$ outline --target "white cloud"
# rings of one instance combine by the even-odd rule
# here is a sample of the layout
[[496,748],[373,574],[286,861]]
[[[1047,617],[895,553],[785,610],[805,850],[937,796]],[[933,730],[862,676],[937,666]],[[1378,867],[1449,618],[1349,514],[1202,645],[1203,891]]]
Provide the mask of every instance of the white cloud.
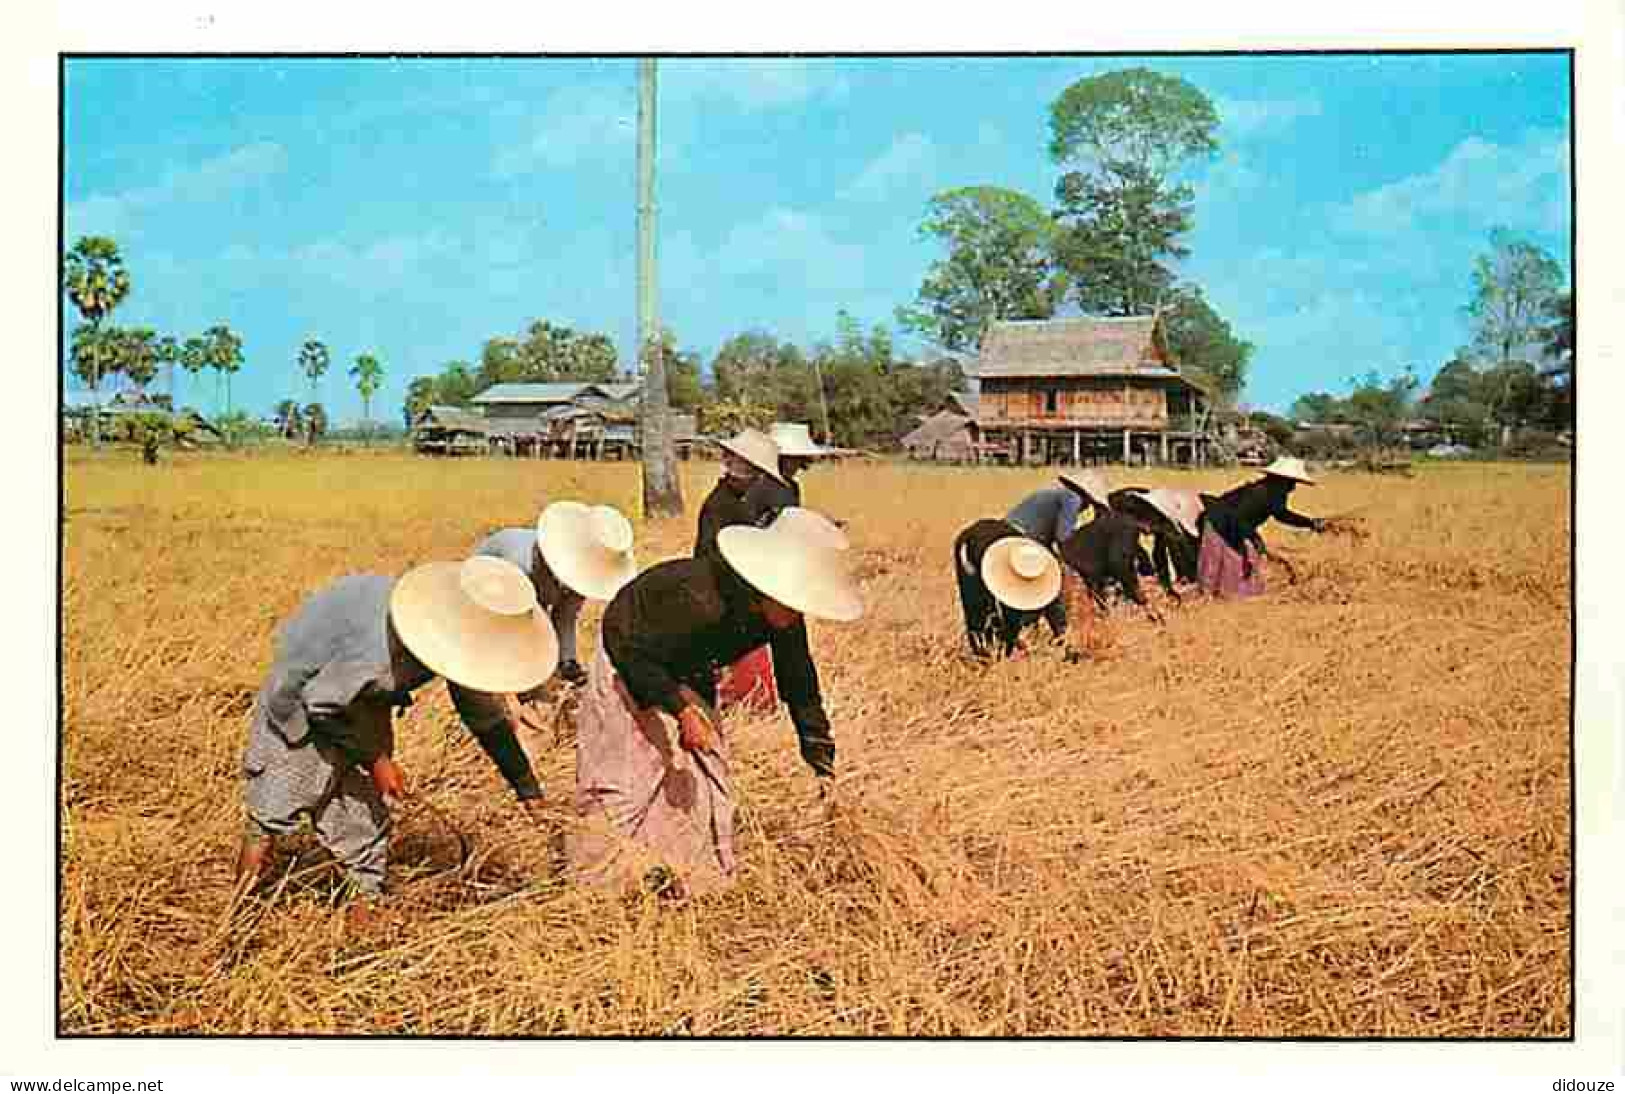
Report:
[[1520,229],[1564,234],[1569,220],[1568,140],[1563,132],[1531,130],[1518,145],[1499,145],[1473,136],[1459,143],[1436,168],[1363,193],[1332,210],[1332,226],[1352,233],[1391,236],[1416,230],[1423,222],[1454,218],[1480,230],[1499,225]]
[[287,164],[286,152],[279,143],[262,141],[237,148],[188,168],[171,170],[159,184],[133,188],[114,194],[97,194],[67,205],[65,215],[69,235],[102,234],[126,237],[140,228],[142,215],[174,203],[206,204],[226,196],[247,185],[283,172]]
[[587,163],[630,162],[636,145],[636,89],[606,84],[573,85],[550,96],[528,134],[516,143],[498,150],[493,165],[494,174],[503,179],[540,169],[567,169]]
[[364,299],[395,293],[408,286],[430,292],[435,281],[429,269],[433,264],[454,256],[461,247],[458,241],[442,232],[432,231],[426,234],[393,236],[358,245],[327,241],[308,244],[294,249],[286,256],[298,277],[310,279],[325,279]]
[[1300,119],[1320,116],[1323,111],[1321,103],[1312,97],[1286,100],[1237,100],[1219,99],[1214,105],[1220,117],[1222,130],[1234,138],[1242,139],[1277,135],[1289,128]]
[[747,110],[766,110],[795,105],[817,97],[844,98],[851,88],[844,76],[828,74],[812,62],[797,59],[741,58],[673,60],[662,63],[658,72],[663,96],[679,101],[691,98],[721,100]]
[[740,276],[779,273],[787,292],[846,289],[863,284],[866,250],[863,245],[840,242],[818,216],[777,206],[755,221],[735,226],[726,236],[709,264],[712,269],[729,271],[731,275]]
[[877,200],[890,197],[919,183],[929,181],[938,166],[940,158],[936,148],[928,138],[918,133],[906,133],[896,138],[889,147],[869,163],[842,195],[848,199]]

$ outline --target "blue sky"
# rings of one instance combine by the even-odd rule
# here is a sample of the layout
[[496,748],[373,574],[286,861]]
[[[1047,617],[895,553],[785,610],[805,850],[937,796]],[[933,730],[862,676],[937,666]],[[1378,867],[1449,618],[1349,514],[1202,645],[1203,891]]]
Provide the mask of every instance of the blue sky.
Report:
[[[730,335],[759,328],[804,345],[833,336],[838,309],[889,327],[939,252],[917,232],[929,196],[965,184],[1009,185],[1051,206],[1058,169],[1046,155],[1048,106],[1077,78],[1138,64],[1188,78],[1214,101],[1222,118],[1220,155],[1188,172],[1198,200],[1184,273],[1256,348],[1244,401],[1280,411],[1305,390],[1342,390],[1349,376],[1413,366],[1425,380],[1465,341],[1471,264],[1499,225],[1547,249],[1568,269],[1570,220],[1568,59],[1560,55],[1174,56],[1170,57],[669,59],[660,62],[660,284],[662,320],[708,360]],[[320,336],[336,358],[321,395],[342,421],[360,417],[360,399],[344,372],[359,353],[373,352],[387,368],[373,414],[397,418],[406,383],[540,318],[610,333],[626,356],[634,336],[635,61],[554,60],[94,59],[68,61],[65,110],[65,239],[108,233],[120,243],[136,287],[116,320],[186,335],[226,321],[244,338],[247,364],[233,383],[233,404],[259,411],[306,388],[294,364],[300,342]],[[181,397],[211,410],[214,385],[182,381]],[[904,350],[924,348],[898,331]]]

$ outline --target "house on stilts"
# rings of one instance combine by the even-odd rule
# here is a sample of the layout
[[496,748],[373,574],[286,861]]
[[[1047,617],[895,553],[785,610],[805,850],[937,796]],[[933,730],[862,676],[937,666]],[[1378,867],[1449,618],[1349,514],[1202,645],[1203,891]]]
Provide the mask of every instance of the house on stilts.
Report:
[[975,407],[979,457],[1018,463],[1162,463],[1207,464],[1216,438],[1209,431],[1210,394],[1203,381],[1182,372],[1167,349],[1161,316],[995,321],[985,334],[979,356],[966,371],[980,385]]

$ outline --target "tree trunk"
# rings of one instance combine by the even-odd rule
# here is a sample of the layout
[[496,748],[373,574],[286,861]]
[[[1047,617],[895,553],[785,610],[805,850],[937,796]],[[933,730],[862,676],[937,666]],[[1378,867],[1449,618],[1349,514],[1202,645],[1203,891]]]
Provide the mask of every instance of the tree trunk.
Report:
[[682,516],[684,508],[672,437],[662,344],[658,320],[656,265],[656,209],[654,199],[656,132],[656,61],[646,58],[640,62],[637,173],[638,195],[637,222],[638,250],[638,349],[640,362],[647,356],[640,403],[640,428],[642,436],[643,504],[645,516]]

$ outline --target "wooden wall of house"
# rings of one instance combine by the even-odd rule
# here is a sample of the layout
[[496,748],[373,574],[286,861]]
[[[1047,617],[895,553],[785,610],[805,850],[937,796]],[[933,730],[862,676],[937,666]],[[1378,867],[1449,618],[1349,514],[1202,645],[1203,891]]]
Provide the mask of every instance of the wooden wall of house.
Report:
[[1163,386],[1117,380],[983,380],[978,418],[986,424],[1019,422],[1062,425],[1168,427],[1169,421],[1167,394]]

